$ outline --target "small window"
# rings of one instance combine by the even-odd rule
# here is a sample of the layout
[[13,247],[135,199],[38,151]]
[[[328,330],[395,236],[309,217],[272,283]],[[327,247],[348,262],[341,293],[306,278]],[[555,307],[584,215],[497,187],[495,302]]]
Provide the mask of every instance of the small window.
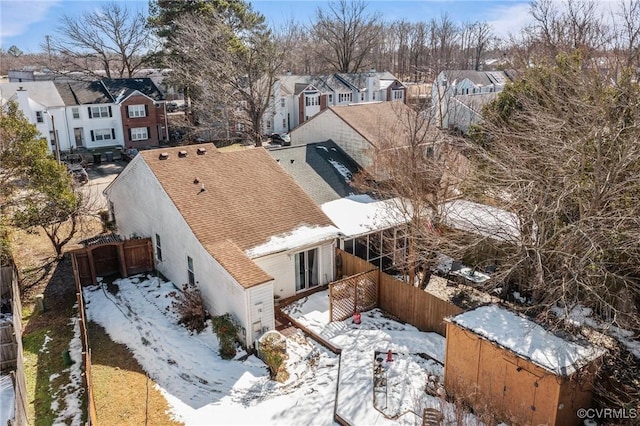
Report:
[[402,90],[393,90],[393,100],[402,100],[404,97],[404,91]]
[[333,96],[332,94],[328,94],[327,97],[328,102],[330,105],[333,101]]
[[107,118],[111,116],[110,111],[110,107],[106,106],[97,106],[95,107],[89,107],[90,117],[91,118]]
[[72,110],[72,115],[73,119],[78,119],[80,118],[79,109],[78,107],[73,107]]
[[283,109],[286,105],[286,103],[285,98],[281,98],[281,106]]
[[134,141],[147,140],[148,138],[148,134],[147,127],[141,127],[137,128],[131,128],[131,140]]
[[158,261],[163,261],[162,254],[161,239],[159,235],[157,234],[155,234],[156,246],[156,256]]
[[282,120],[282,127],[284,128],[288,127],[286,125],[286,120],[284,117]]
[[146,106],[144,105],[131,105],[129,106],[128,107],[128,117],[133,118],[145,117],[147,116],[146,111]]
[[189,285],[195,285],[195,276],[194,272],[193,261],[191,257],[187,256],[187,263],[188,281]]
[[44,123],[43,112],[41,111],[36,111],[36,119],[37,123]]
[[114,139],[112,129],[100,129],[92,131],[93,139],[93,140],[98,141],[107,141],[112,140]]

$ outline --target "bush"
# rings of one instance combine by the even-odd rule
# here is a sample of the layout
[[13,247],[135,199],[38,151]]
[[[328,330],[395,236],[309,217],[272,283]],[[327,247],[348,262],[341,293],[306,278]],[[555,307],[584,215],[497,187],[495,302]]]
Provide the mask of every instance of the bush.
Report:
[[207,313],[204,307],[203,299],[199,290],[195,285],[184,284],[181,292],[174,291],[168,294],[176,299],[170,304],[180,317],[179,324],[184,325],[189,331],[200,333],[206,326],[205,322],[207,317]]
[[220,356],[224,359],[232,359],[236,354],[235,344],[239,328],[232,316],[228,313],[213,318],[212,322],[214,331],[217,335],[220,346]]
[[272,332],[273,333],[268,333],[261,338],[259,344],[259,353],[261,358],[267,365],[270,374],[270,378],[279,382],[284,382],[288,379],[289,375],[284,366],[284,362],[287,358],[286,349],[286,339],[278,333]]

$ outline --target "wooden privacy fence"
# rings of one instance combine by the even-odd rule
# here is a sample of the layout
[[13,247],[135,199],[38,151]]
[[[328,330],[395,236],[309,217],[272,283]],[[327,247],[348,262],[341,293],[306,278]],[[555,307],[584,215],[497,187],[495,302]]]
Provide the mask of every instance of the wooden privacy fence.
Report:
[[76,295],[78,307],[78,318],[82,348],[82,353],[84,372],[82,375],[82,381],[87,397],[87,411],[88,417],[86,425],[97,425],[97,416],[95,406],[92,382],[91,369],[92,369],[91,352],[87,328],[87,323],[85,306],[82,291],[82,286],[76,281]]
[[[14,266],[7,266],[5,267],[0,267],[0,292],[3,298],[8,296],[11,301],[12,323],[12,341],[14,357],[11,363],[6,366],[10,368],[14,388],[15,398],[15,407],[14,424],[20,426],[28,424],[27,409],[27,397],[26,380],[24,372],[23,347],[22,344],[22,332],[23,328],[21,316],[22,310],[20,296],[18,275]],[[3,347],[0,361],[7,361]]]
[[378,270],[374,269],[369,271],[350,276],[339,281],[329,284],[330,312],[330,321],[342,321],[352,316],[356,312],[364,312],[375,308],[378,304]]
[[123,241],[116,237],[108,236],[94,242],[88,243],[86,247],[72,251],[72,263],[76,282],[82,285],[97,284],[97,277],[118,273],[123,277],[127,277],[139,273],[150,271],[154,269],[153,252],[151,238],[132,239]]
[[[338,271],[348,278],[329,284],[330,308],[330,321],[341,321],[353,315],[355,308],[362,312],[377,307],[405,322],[413,325],[422,331],[435,332],[445,337],[446,332],[446,325],[443,320],[447,317],[460,313],[463,309],[430,293],[408,284],[380,271],[371,264],[338,248],[336,256],[339,264]],[[358,287],[359,280],[374,282],[377,293],[375,298],[371,294],[373,284],[362,284]],[[357,297],[364,298],[365,296],[376,300],[375,305],[359,302]],[[359,287],[367,290],[357,290]]]

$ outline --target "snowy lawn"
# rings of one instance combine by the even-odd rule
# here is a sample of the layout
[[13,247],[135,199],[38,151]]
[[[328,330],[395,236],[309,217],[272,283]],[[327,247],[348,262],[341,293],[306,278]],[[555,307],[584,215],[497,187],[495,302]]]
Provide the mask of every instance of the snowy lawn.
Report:
[[[286,307],[283,311],[313,331],[342,349],[337,407],[337,413],[353,425],[403,424],[410,425],[421,424],[422,409],[435,408],[443,412],[447,418],[456,419],[455,408],[439,398],[428,395],[425,391],[427,380],[443,383],[443,367],[445,347],[445,338],[435,333],[422,332],[410,325],[400,323],[386,317],[384,313],[377,309],[361,314],[361,324],[353,324],[351,320],[329,323],[329,300],[327,291],[322,291],[301,299]],[[465,416],[466,425],[476,424],[476,420],[471,416]],[[387,362],[387,353],[391,349],[393,361]],[[380,367],[376,374],[376,358],[381,358]]]
[[[388,424],[419,424],[423,407],[430,407],[453,412],[453,407],[424,392],[428,377],[442,383],[445,338],[434,333],[424,333],[409,325],[402,324],[388,318],[379,310],[363,313],[361,325],[351,324],[351,320],[329,324],[327,291],[320,292],[300,300],[286,308],[289,314],[343,350],[340,357],[299,333],[287,338],[287,369],[291,376],[283,385],[270,380],[266,366],[258,358],[241,353],[233,360],[222,360],[218,354],[218,343],[210,325],[200,334],[191,334],[178,323],[178,318],[170,309],[172,298],[167,295],[176,289],[172,284],[153,276],[140,275],[115,281],[118,290],[114,296],[102,285],[85,288],[84,294],[88,318],[104,327],[112,340],[127,346],[167,399],[174,417],[188,425],[220,423],[228,424],[293,425],[334,425],[334,408],[337,400],[337,412],[353,425]],[[387,350],[393,351],[393,362],[386,362]],[[375,374],[376,356],[384,358]],[[471,416],[467,424],[476,424]],[[336,396],[339,373],[339,390]]]
[[115,281],[119,289],[115,295],[99,285],[85,288],[84,294],[88,319],[102,325],[113,341],[126,345],[140,364],[155,382],[167,399],[174,417],[188,425],[219,424],[306,424],[329,425],[333,423],[333,410],[338,367],[338,357],[298,335],[288,339],[287,343],[289,380],[282,384],[270,380],[266,366],[254,355],[240,361],[241,353],[233,360],[223,360],[219,357],[217,339],[210,326],[201,333],[192,335],[178,323],[178,319],[169,308],[173,299],[166,295],[175,289],[172,283],[153,277],[141,275]]

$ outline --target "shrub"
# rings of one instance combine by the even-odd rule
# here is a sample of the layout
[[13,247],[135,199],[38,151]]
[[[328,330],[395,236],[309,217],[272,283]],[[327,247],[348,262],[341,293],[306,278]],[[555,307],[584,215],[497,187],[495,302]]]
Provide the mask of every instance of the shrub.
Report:
[[196,285],[184,284],[181,292],[174,291],[168,294],[176,299],[170,304],[180,317],[179,323],[184,325],[189,331],[200,333],[205,327],[205,323],[207,315],[201,294]]
[[287,358],[286,349],[286,339],[278,333],[271,332],[273,333],[268,333],[261,338],[259,344],[259,353],[261,358],[267,365],[270,374],[270,378],[279,382],[284,382],[288,379],[289,375],[284,366],[284,362]]
[[224,359],[232,359],[236,354],[235,344],[239,328],[232,316],[228,313],[213,318],[212,322],[214,331],[217,335],[220,347],[220,356]]

